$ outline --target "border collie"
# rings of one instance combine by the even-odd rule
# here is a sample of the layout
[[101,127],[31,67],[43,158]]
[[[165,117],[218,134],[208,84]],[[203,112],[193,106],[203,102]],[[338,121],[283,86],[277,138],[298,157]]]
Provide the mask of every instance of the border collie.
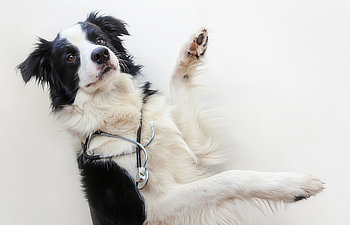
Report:
[[40,39],[35,50],[18,67],[25,82],[33,78],[49,88],[52,110],[67,130],[83,143],[82,149],[77,149],[79,167],[81,171],[82,181],[91,212],[93,223],[97,225],[138,224],[180,224],[187,225],[240,224],[244,223],[239,213],[238,200],[243,202],[290,203],[315,195],[323,189],[324,183],[311,176],[292,173],[277,173],[231,170],[215,173],[211,168],[223,162],[224,155],[219,143],[208,131],[208,120],[196,106],[195,83],[194,79],[203,60],[208,43],[208,32],[204,29],[192,37],[181,52],[171,80],[171,103],[167,103],[166,99],[139,76],[141,67],[135,63],[132,57],[123,45],[121,37],[128,34],[124,22],[112,17],[91,13],[86,20],[58,33],[57,37],[51,41]]

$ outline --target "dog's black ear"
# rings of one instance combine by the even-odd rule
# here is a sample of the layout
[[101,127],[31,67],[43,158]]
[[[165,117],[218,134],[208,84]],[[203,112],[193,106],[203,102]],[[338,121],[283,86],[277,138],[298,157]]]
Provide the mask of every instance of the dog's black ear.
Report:
[[34,76],[39,83],[43,83],[48,82],[49,77],[51,70],[50,60],[51,46],[51,42],[48,41],[41,38],[39,38],[39,43],[37,43],[37,47],[36,48],[29,56],[26,60],[19,65],[18,64],[18,69],[19,69],[22,75],[24,82],[27,83]]
[[122,43],[121,36],[129,35],[129,34],[126,28],[126,23],[113,17],[109,16],[104,16],[98,15],[98,12],[93,12],[88,15],[86,22],[94,24],[98,26],[110,39],[113,46],[117,51],[118,58],[122,61],[121,66],[121,70],[132,75],[137,75],[142,67],[139,65],[135,65],[133,61],[133,57],[127,52]]
[[97,25],[104,33],[108,35],[111,40],[113,46],[117,49],[119,53],[125,53],[126,51],[122,44],[122,42],[120,38],[119,39],[120,36],[129,35],[128,31],[126,29],[126,24],[120,20],[110,16],[102,16],[98,15],[98,12],[93,12],[88,15],[88,17],[86,21],[87,22]]
[[93,12],[89,14],[87,20],[86,18],[86,22],[92,23],[98,26],[106,33],[111,35],[112,36],[118,36],[129,35],[128,31],[126,29],[126,23],[113,17],[109,16],[102,16],[98,15],[98,12]]

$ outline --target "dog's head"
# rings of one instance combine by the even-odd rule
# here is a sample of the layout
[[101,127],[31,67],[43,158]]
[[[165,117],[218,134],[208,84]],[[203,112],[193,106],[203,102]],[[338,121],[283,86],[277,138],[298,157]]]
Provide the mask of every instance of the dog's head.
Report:
[[78,90],[92,94],[105,88],[113,77],[117,76],[119,72],[123,72],[135,75],[139,72],[140,66],[134,64],[132,58],[127,52],[122,43],[120,37],[124,35],[128,35],[125,24],[121,21],[109,16],[100,16],[95,13],[91,13],[85,22],[80,22],[72,27],[60,32],[53,41],[48,41],[40,38],[37,48],[32,52],[26,60],[18,66],[19,69],[25,82],[28,82],[33,76],[40,84],[47,84],[49,88],[53,111],[61,110],[64,106],[74,104]]

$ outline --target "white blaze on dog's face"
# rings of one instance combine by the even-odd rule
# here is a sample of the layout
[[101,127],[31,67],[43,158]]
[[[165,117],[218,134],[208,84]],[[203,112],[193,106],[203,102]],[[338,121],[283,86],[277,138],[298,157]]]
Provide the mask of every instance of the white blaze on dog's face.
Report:
[[[75,51],[67,53],[66,58],[67,63],[75,63],[75,61],[79,61],[79,66],[77,72],[79,79],[78,85],[80,90],[83,90],[89,93],[97,91],[100,87],[104,88],[106,83],[120,72],[118,58],[110,48],[108,48],[108,38],[99,28],[89,24],[78,24],[59,33],[58,38],[62,40],[66,40],[68,45],[72,45]],[[95,29],[90,29],[90,33],[87,33],[87,26]]]
[[97,91],[108,91],[113,78],[114,80],[120,72],[136,75],[140,71],[140,66],[134,64],[131,56],[127,52],[122,43],[120,37],[128,34],[123,22],[112,17],[106,16],[100,16],[93,13],[89,15],[86,21],[79,23],[59,33],[53,41],[40,40],[35,51],[19,66],[24,81],[27,82],[33,77],[40,82],[48,85],[49,87],[53,110],[57,111],[68,105],[75,105],[77,98],[77,94],[83,92],[89,95],[93,94]]

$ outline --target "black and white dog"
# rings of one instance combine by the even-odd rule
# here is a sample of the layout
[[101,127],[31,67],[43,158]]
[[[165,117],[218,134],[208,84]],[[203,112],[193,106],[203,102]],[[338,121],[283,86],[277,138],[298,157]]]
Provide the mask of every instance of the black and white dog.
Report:
[[18,66],[25,82],[34,77],[39,83],[47,84],[49,88],[53,112],[73,135],[83,143],[83,154],[79,148],[78,161],[87,198],[89,202],[94,225],[139,224],[182,224],[186,225],[221,224],[239,224],[244,223],[238,213],[236,200],[247,201],[254,200],[278,203],[291,203],[315,195],[323,189],[323,182],[310,176],[291,173],[273,173],[231,170],[216,174],[209,169],[223,161],[223,155],[218,142],[209,135],[206,117],[196,107],[196,98],[194,92],[196,85],[193,78],[201,64],[208,42],[208,35],[205,28],[192,38],[181,53],[177,65],[171,78],[172,103],[168,104],[162,95],[151,89],[149,82],[143,81],[139,74],[141,66],[135,64],[131,56],[123,46],[120,36],[129,35],[123,22],[112,17],[91,13],[85,22],[81,22],[59,33],[53,41],[40,40],[37,47],[23,63]]

